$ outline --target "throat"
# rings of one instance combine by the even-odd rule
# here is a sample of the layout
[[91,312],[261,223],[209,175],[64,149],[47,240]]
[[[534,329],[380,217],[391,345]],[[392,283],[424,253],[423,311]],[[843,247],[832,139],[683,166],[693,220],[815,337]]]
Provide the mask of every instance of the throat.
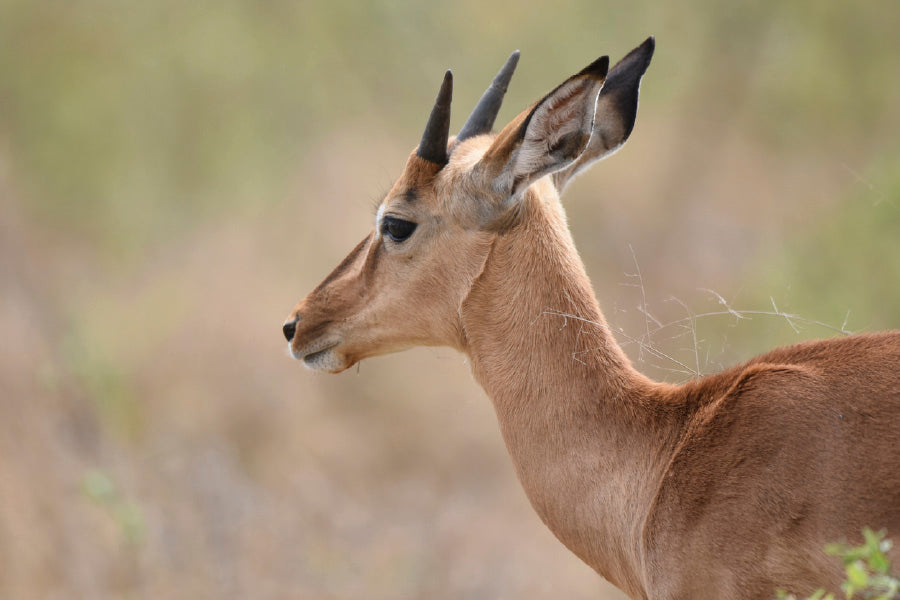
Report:
[[525,222],[496,237],[481,274],[474,283],[461,308],[461,313],[467,348],[475,376],[495,402],[512,404],[509,409],[552,396],[567,396],[569,404],[585,403],[585,409],[608,396],[618,397],[627,387],[647,381],[633,367],[613,336],[600,310],[582,263],[573,244],[560,208],[554,209],[533,202]]
[[662,450],[651,441],[651,432],[661,428],[652,398],[661,388],[635,371],[609,331],[563,219],[551,213],[542,219],[528,218],[529,226],[517,226],[511,233],[497,237],[482,274],[474,284],[461,310],[473,374],[492,399],[504,439],[525,492],[541,519],[567,547],[621,589],[639,591],[642,587],[640,571],[640,531],[665,461]]

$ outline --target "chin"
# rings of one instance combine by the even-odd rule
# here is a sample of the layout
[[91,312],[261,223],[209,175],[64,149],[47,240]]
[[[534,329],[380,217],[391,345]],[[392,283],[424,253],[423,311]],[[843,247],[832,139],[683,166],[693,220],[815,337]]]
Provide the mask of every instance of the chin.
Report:
[[296,359],[302,362],[304,366],[313,371],[329,373],[338,373],[343,371],[353,365],[352,361],[348,361],[343,355],[330,348],[315,352],[304,354],[299,354],[289,347],[290,354]]

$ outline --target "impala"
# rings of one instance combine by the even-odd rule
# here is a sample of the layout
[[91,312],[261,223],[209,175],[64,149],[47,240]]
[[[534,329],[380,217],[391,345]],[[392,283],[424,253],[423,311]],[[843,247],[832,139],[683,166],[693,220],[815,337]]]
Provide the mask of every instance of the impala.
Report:
[[[294,308],[283,327],[292,355],[313,370],[339,373],[363,359],[419,345],[452,347],[467,355],[473,374],[493,402],[502,434],[522,485],[535,511],[564,545],[634,599],[771,598],[778,587],[805,594],[822,585],[837,589],[843,569],[821,551],[826,542],[855,539],[866,525],[900,537],[900,331],[806,342],[772,351],[725,371],[676,385],[653,382],[634,368],[609,331],[571,237],[559,197],[572,177],[622,146],[634,128],[640,83],[655,49],[651,37],[608,70],[608,57],[599,58],[522,112],[496,135],[491,130],[519,54],[510,57],[455,138],[448,136],[453,75],[447,71],[420,143],[379,207],[375,227],[318,287]],[[567,317],[594,325],[563,327]]]

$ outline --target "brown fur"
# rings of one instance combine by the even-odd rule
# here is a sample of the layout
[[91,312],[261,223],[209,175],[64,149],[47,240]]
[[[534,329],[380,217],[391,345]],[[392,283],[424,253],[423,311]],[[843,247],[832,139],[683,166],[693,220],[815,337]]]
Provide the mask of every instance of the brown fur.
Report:
[[[298,320],[291,351],[314,368],[340,372],[361,359],[415,345],[447,345],[468,354],[474,375],[490,396],[517,474],[537,514],[568,548],[633,598],[771,598],[778,587],[805,594],[821,585],[838,588],[840,566],[821,552],[827,541],[857,540],[863,525],[900,535],[900,331],[802,343],[770,352],[742,365],[678,386],[655,383],[636,371],[609,332],[567,227],[558,194],[572,173],[623,143],[631,127],[616,124],[615,102],[597,103],[606,137],[577,156],[560,157],[553,177],[541,177],[516,194],[512,175],[519,146],[552,134],[531,113],[538,102],[500,133],[450,143],[450,162],[442,169],[411,155],[405,171],[382,204],[382,212],[419,224],[409,240],[397,244],[374,232],[290,314]],[[596,89],[584,85],[581,102],[596,100]],[[591,128],[592,124],[567,120],[566,125]]]

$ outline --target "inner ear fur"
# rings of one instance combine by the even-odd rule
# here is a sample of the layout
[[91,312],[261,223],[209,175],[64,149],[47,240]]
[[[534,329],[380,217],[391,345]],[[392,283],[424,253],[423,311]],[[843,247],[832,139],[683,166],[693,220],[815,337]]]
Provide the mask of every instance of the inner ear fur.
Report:
[[608,57],[603,56],[564,82],[519,115],[502,130],[482,159],[482,165],[491,180],[494,190],[505,196],[505,201],[517,199],[528,186],[540,177],[567,167],[575,161],[588,146],[593,126],[597,99],[608,69]]

